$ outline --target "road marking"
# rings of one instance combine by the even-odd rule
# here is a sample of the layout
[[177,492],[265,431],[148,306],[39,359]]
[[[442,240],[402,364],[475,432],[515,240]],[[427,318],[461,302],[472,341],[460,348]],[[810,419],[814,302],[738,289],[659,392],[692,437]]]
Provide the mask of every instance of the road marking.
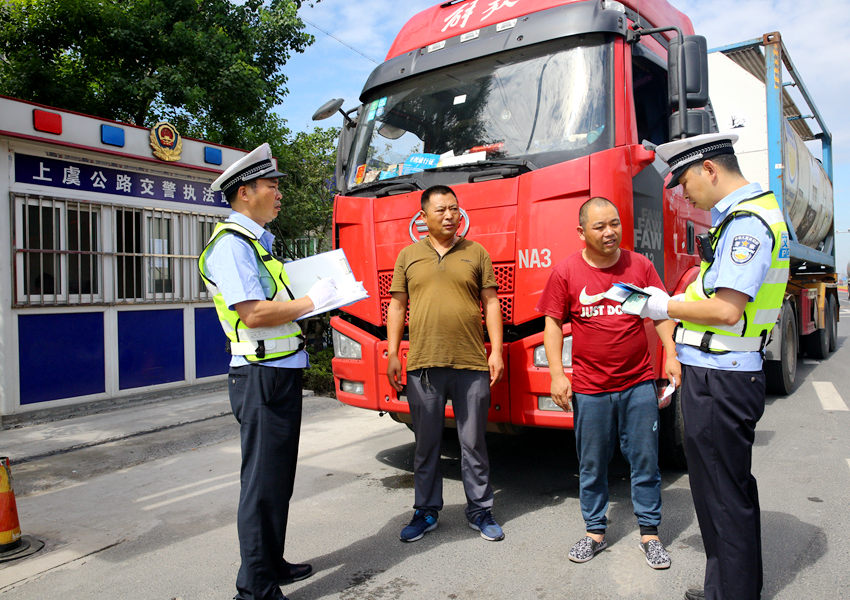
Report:
[[819,360],[812,359],[806,358],[805,358],[801,360],[801,363],[807,365],[818,365],[822,362]]
[[849,459],[845,459],[847,460],[848,468],[850,468],[850,458],[847,458]]
[[146,506],[140,507],[145,511],[152,510],[191,498],[222,489],[230,486],[239,484],[238,478],[237,480],[224,483],[214,486],[196,491]]
[[824,410],[833,411],[848,411],[848,408],[844,401],[832,382],[813,382],[814,387]]
[[171,488],[160,492],[137,498],[134,502],[143,502],[161,496],[170,494],[192,488],[223,479],[234,478],[238,480],[240,475],[239,471],[234,471],[236,472],[226,474]]

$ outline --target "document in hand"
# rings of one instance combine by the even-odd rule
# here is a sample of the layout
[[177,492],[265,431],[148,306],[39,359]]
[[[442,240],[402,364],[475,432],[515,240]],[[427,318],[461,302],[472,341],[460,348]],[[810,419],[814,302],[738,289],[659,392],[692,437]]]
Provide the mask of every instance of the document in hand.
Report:
[[635,315],[639,315],[651,293],[639,287],[628,283],[618,282],[613,285],[609,290],[604,293],[605,298],[621,303],[624,312]]
[[285,269],[290,281],[290,289],[296,298],[303,297],[317,280],[328,278],[333,278],[337,292],[337,298],[332,304],[317,311],[313,311],[302,316],[298,320],[347,305],[369,297],[361,282],[356,281],[343,250],[338,249],[305,258],[285,263]]

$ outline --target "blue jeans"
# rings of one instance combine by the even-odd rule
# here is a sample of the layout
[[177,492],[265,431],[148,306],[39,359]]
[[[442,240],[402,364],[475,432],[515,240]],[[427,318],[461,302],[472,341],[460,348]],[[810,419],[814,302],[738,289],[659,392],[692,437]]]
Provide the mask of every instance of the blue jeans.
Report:
[[634,512],[641,527],[656,528],[661,521],[660,474],[658,463],[658,438],[659,416],[656,387],[653,381],[647,381],[618,392],[595,394],[574,394],[576,448],[580,467],[580,504],[587,531],[605,531],[607,523],[606,513],[609,503],[608,480],[608,465],[615,451],[615,445],[619,439],[621,452],[631,466],[631,493]]

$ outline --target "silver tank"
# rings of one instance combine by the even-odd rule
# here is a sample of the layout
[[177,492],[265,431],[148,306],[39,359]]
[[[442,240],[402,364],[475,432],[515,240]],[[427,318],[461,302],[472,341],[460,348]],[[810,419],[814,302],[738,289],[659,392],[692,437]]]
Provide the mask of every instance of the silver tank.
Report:
[[[770,169],[768,153],[769,137],[764,82],[735,60],[742,61],[743,53],[736,53],[728,56],[718,51],[709,53],[708,57],[711,98],[719,130],[734,133],[740,137],[734,147],[744,176],[750,181],[759,182],[764,190],[770,189]],[[786,213],[800,243],[819,250],[824,240],[829,233],[833,218],[833,189],[824,169],[789,123],[784,119],[779,127],[783,152],[782,163],[784,202]],[[753,60],[762,64],[765,58],[759,52]]]
[[820,162],[814,158],[806,145],[786,121],[784,129],[784,166],[785,202],[788,217],[794,228],[799,242],[816,249],[830,232],[833,220],[833,191],[832,184]]

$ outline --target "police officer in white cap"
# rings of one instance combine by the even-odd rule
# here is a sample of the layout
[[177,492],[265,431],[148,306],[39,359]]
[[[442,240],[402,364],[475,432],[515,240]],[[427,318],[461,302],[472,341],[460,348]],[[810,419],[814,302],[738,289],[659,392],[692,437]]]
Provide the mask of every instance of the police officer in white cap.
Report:
[[199,269],[209,289],[230,351],[229,392],[233,413],[240,425],[242,458],[237,522],[241,561],[236,583],[238,600],[279,600],[284,598],[279,586],[311,576],[311,565],[289,563],[283,558],[289,503],[293,489],[302,413],[302,369],[309,364],[297,318],[330,305],[335,299],[334,281],[326,279],[315,283],[305,297],[293,298],[284,264],[271,255],[274,236],[263,227],[282,210],[277,178],[284,175],[275,169],[268,143],[264,144],[233,164],[211,185],[214,191],[222,190],[233,211],[224,222],[218,223],[199,259]]
[[697,238],[702,263],[699,275],[682,296],[671,299],[665,292],[652,293],[642,315],[656,320],[670,318],[680,321],[674,335],[683,372],[681,397],[685,432],[685,447],[691,489],[707,559],[704,589],[689,589],[684,596],[689,600],[757,600],[763,585],[759,503],[756,482],[750,471],[755,426],[764,411],[765,387],[761,351],[779,315],[787,281],[789,262],[787,227],[774,195],[747,181],[741,173],[733,148],[737,135],[705,134],[660,145],[655,151],[670,167],[669,189],[681,184],[685,197],[694,207],[711,211],[712,229]]

